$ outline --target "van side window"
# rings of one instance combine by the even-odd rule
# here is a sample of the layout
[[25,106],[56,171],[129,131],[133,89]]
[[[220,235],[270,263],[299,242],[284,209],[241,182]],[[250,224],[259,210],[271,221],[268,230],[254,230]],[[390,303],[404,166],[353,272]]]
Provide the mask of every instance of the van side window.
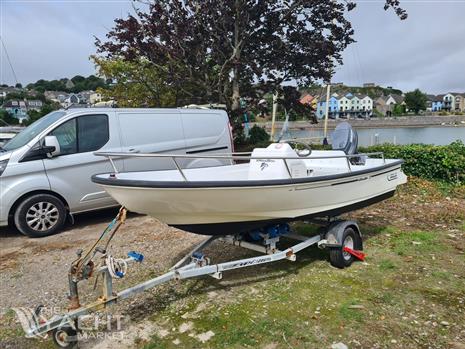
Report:
[[108,142],[109,138],[109,134],[108,115],[85,115],[77,118],[78,134],[78,150],[80,153],[85,152],[89,152],[98,150],[102,147]]
[[109,141],[109,132],[108,115],[85,115],[68,121],[61,125],[51,132],[51,135],[56,136],[61,148],[60,155],[67,155],[71,154],[95,151],[99,149]]
[[77,146],[76,123],[76,119],[72,119],[59,126],[51,132],[51,135],[56,136],[57,139],[60,145],[60,155],[65,155],[77,153]]

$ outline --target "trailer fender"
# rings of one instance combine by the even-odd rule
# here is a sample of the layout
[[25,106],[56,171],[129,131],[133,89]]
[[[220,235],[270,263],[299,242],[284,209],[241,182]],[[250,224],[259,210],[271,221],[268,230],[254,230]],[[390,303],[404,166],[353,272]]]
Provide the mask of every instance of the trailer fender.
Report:
[[362,233],[361,235],[360,229],[355,221],[345,220],[339,220],[333,222],[327,227],[326,232],[324,237],[325,241],[325,247],[342,247],[342,240],[344,232],[347,228],[352,228],[356,233],[359,237],[359,245],[356,249],[363,250]]

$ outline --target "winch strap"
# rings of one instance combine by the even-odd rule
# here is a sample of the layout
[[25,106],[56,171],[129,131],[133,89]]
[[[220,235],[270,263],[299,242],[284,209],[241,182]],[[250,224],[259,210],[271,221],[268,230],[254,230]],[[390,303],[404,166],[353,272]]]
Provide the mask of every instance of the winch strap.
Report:
[[[110,241],[114,236],[116,232],[125,221],[127,216],[127,212],[126,208],[122,206],[119,211],[117,215],[108,225],[97,240],[95,242],[77,262],[76,269],[79,269],[84,263],[89,256],[99,243],[109,231],[113,230],[113,232],[105,245],[105,249],[107,248]],[[116,223],[116,227],[114,229],[113,228]]]

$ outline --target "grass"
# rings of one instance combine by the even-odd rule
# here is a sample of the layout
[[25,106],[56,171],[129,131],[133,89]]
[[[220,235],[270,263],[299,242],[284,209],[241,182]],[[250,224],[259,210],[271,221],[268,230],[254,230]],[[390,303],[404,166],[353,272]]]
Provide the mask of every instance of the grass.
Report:
[[[343,342],[350,348],[450,348],[450,342],[465,342],[465,252],[463,248],[465,225],[462,219],[464,212],[456,189],[447,191],[439,190],[433,183],[414,182],[402,190],[398,197],[356,213],[351,218],[358,220],[364,236],[364,248],[368,256],[365,263],[359,262],[344,270],[335,269],[329,265],[327,251],[311,248],[298,253],[296,262],[283,261],[224,273],[222,281],[207,277],[169,284],[148,294],[139,309],[130,309],[132,317],[146,323],[151,323],[166,331],[167,336],[161,336],[155,331],[146,339],[135,337],[134,348],[329,348],[332,343]],[[15,330],[11,319],[0,330],[0,344],[18,342],[20,347],[28,347]],[[292,226],[297,233],[308,235],[318,233],[315,226],[300,222]],[[214,333],[204,344],[200,338],[210,331]],[[51,345],[50,341],[40,341],[39,346],[44,348]],[[181,326],[187,326],[190,330],[180,333]],[[219,256],[224,256],[225,250],[217,251]],[[37,342],[26,342],[34,347]],[[426,202],[428,211],[422,211]],[[256,255],[252,251],[245,256]]]
[[421,254],[425,254],[433,252],[438,252],[444,250],[444,246],[438,240],[438,233],[425,231],[413,231],[411,232],[403,232],[398,234],[391,240],[393,244],[393,251],[402,256],[415,254],[420,258],[422,258]]

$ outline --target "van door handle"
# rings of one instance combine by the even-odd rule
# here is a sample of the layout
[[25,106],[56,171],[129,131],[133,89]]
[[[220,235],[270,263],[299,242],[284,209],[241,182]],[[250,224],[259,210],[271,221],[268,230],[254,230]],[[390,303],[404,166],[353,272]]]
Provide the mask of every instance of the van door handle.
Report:
[[132,148],[128,150],[128,152],[133,153],[138,153],[141,151],[133,148]]

